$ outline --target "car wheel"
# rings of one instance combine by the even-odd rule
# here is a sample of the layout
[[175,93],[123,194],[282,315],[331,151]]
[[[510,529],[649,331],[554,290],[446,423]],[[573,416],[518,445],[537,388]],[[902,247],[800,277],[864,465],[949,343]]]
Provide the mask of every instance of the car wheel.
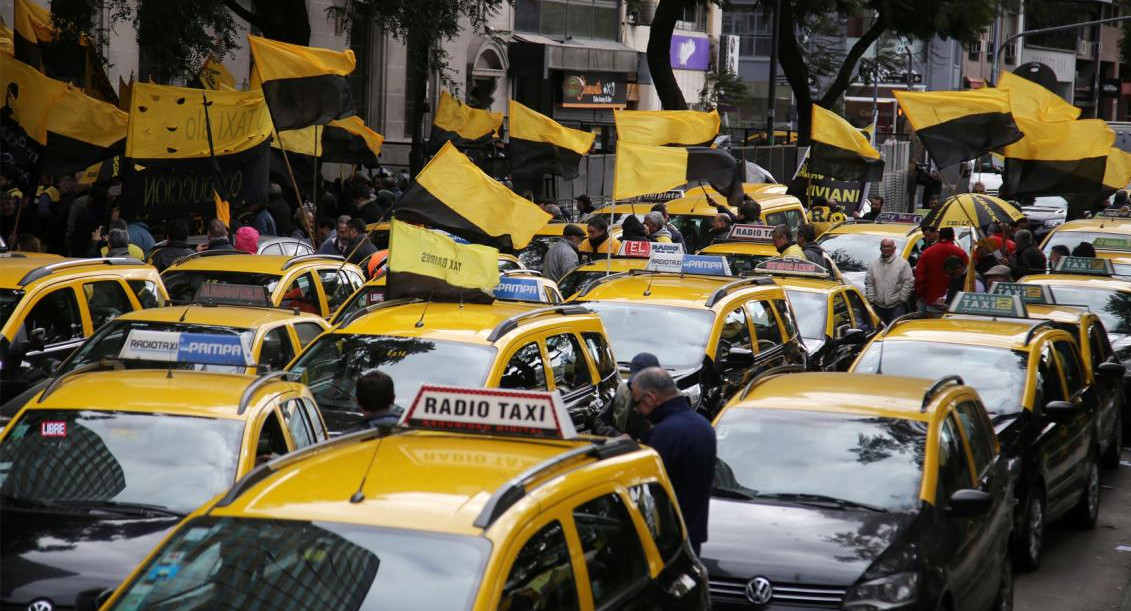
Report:
[[1045,527],[1045,503],[1042,491],[1038,487],[1034,486],[1027,499],[1022,521],[1015,540],[1015,551],[1014,556],[1018,569],[1025,571],[1035,571],[1039,566],[1041,560]]
[[1003,561],[1002,573],[997,594],[989,611],[1012,611],[1013,607],[1014,593],[1014,586],[1012,562],[1008,553]]
[[1114,469],[1118,468],[1120,463],[1123,439],[1123,421],[1122,414],[1118,413],[1116,417],[1116,421],[1113,427],[1112,438],[1107,452],[1103,458],[1102,466],[1107,469]]
[[1098,517],[1100,497],[1099,459],[1094,453],[1085,468],[1086,472],[1084,484],[1080,499],[1071,512],[1071,521],[1078,529],[1089,530],[1094,528]]

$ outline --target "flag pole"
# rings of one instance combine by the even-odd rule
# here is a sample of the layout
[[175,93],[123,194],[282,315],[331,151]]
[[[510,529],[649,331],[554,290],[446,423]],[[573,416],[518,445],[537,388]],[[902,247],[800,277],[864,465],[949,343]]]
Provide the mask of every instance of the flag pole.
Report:
[[[296,181],[284,144],[278,136],[278,132],[272,116],[272,130],[274,137],[278,142],[291,183],[300,207],[302,206],[303,200]],[[312,226],[309,219],[304,213],[302,216],[307,227],[309,239],[316,252],[320,246],[316,243],[316,237]],[[317,214],[317,202],[312,201],[315,217]],[[317,158],[315,161],[315,168],[317,171]]]
[[[211,131],[210,117],[208,109],[211,103],[207,100],[206,93],[202,91],[202,103],[206,125],[206,132],[210,158],[216,174],[218,188],[213,190],[216,194],[220,194],[220,190],[224,190],[224,184],[223,175],[215,155],[214,147],[214,143]],[[227,225],[230,232],[231,226],[230,204],[226,198],[220,197],[224,202],[228,204],[228,220]],[[214,209],[214,217],[216,212]]]
[[318,147],[320,140],[320,126],[315,126],[313,132],[314,148],[314,171],[312,174],[312,193],[311,200],[315,202],[318,198],[317,193],[320,174],[320,160]]

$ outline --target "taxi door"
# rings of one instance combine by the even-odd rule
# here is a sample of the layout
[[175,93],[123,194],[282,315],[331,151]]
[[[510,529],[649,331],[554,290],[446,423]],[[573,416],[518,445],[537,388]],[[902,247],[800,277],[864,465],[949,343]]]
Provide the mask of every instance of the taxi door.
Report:
[[[581,547],[574,530],[566,531],[568,516],[564,503],[538,513],[535,518],[516,530],[500,548],[500,560],[493,570],[488,570],[477,600],[476,611],[549,611],[581,609],[582,592],[579,571]],[[583,609],[592,609],[591,605]]]
[[1069,401],[1075,408],[1075,416],[1064,425],[1067,446],[1064,451],[1071,462],[1070,470],[1074,485],[1087,478],[1091,455],[1096,444],[1096,434],[1097,430],[1095,420],[1097,411],[1096,390],[1093,385],[1086,383],[1085,374],[1076,344],[1072,340],[1059,338],[1051,342],[1056,354]]
[[90,280],[83,280],[80,293],[83,297],[82,304],[91,326],[88,336],[106,323],[123,314],[142,309],[137,297],[125,282],[115,277],[106,277]]
[[582,339],[576,332],[567,331],[559,333],[552,333],[540,339],[544,343],[551,376],[551,385],[547,389],[560,391],[567,410],[570,414],[578,431],[589,431],[603,404],[597,373]]
[[857,322],[853,321],[845,290],[840,289],[830,294],[827,309],[827,333],[833,348],[828,354],[822,370],[829,371],[846,371],[859,353],[863,344],[855,344],[845,341],[847,331],[857,327]]
[[[1086,316],[1080,339],[1085,369],[1087,373],[1087,382],[1093,386],[1098,405],[1097,420],[1097,429],[1101,445],[1121,442],[1120,434],[1122,427],[1121,417],[1126,399],[1123,395],[1123,383],[1122,379],[1099,375],[1099,365],[1111,359],[1113,352],[1099,319],[1093,316]],[[1108,455],[1118,456],[1120,447],[1108,447]]]
[[69,283],[37,291],[38,295],[19,312],[13,314],[13,318],[22,316],[22,329],[18,328],[12,341],[13,346],[20,340],[28,343],[22,359],[35,367],[42,365],[49,359],[63,360],[77,347],[91,331],[89,313],[85,307],[80,307],[81,298],[77,287]]
[[960,431],[961,427],[951,410],[947,409],[947,415],[939,422],[938,471],[936,483],[935,506],[938,511],[937,543],[941,548],[939,557],[945,564],[948,585],[956,609],[975,609],[984,606],[977,604],[979,583],[978,576],[985,568],[978,565],[986,560],[981,553],[983,545],[981,540],[985,531],[985,516],[963,517],[951,517],[945,513],[951,496],[960,490],[976,488],[975,470],[971,462],[971,453]]
[[[1038,368],[1038,385],[1037,402],[1034,406],[1035,414],[1033,448],[1029,454],[1038,463],[1027,467],[1037,470],[1044,480],[1046,489],[1046,515],[1060,514],[1065,507],[1074,501],[1075,456],[1072,429],[1079,428],[1071,422],[1059,423],[1051,421],[1043,413],[1044,406],[1051,401],[1063,401],[1068,400],[1058,360],[1053,352],[1051,342],[1047,342],[1041,347]],[[1033,477],[1028,477],[1029,482],[1033,482]],[[1029,493],[1036,492],[1030,488]]]
[[255,467],[270,459],[285,455],[296,448],[277,406],[278,399],[272,398],[253,408],[257,412],[248,421],[246,426],[243,456],[240,461],[240,468],[236,478],[241,477]]

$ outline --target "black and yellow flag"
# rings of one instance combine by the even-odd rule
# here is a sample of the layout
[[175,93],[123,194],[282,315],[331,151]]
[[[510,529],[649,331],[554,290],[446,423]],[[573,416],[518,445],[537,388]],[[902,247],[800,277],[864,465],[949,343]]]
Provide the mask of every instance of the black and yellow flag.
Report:
[[450,95],[447,91],[442,91],[433,120],[429,143],[429,152],[438,151],[446,142],[451,142],[458,147],[472,146],[484,144],[497,137],[503,120],[503,114],[469,107]]
[[483,172],[452,144],[448,141],[417,176],[415,181],[396,203],[394,210],[396,219],[442,229],[474,243],[488,245],[507,250],[525,249],[537,230],[544,226],[552,218],[534,203],[521,197]]
[[732,206],[741,203],[743,194],[741,176],[738,163],[727,151],[703,147],[673,147],[635,144],[619,141],[617,145],[613,193],[614,200],[626,199],[644,194],[660,192],[698,180],[705,180],[716,190],[725,196]]
[[384,139],[382,135],[368,127],[361,118],[356,115],[333,121],[324,127],[321,137],[320,157],[322,161],[333,163],[347,163],[361,165],[377,165]]
[[480,303],[489,303],[493,301],[492,291],[499,281],[497,248],[475,244],[462,244],[441,233],[394,219],[391,224],[386,297],[392,299],[417,297],[435,301],[454,301]]
[[43,172],[47,175],[56,176],[78,172],[96,163],[124,153],[129,115],[113,105],[95,99],[70,86],[48,115],[47,122],[48,138]]
[[117,98],[93,47],[93,41],[85,34],[80,37],[78,52],[73,47],[60,43],[57,30],[54,26],[51,13],[33,0],[15,0],[13,15],[14,19],[13,51],[17,59],[41,70],[50,77],[69,83],[83,90],[87,95],[106,102],[117,103]]
[[17,59],[31,66],[38,68],[43,68],[43,61],[40,43],[49,43],[55,40],[56,34],[50,12],[37,4],[32,0],[15,0],[13,12],[14,22],[14,52]]
[[688,110],[684,111],[663,110],[659,111],[641,111],[615,110],[614,115],[618,142],[659,146],[708,146],[718,134],[721,122],[717,111],[705,112]]
[[1009,93],[999,89],[985,88],[973,90],[936,92],[894,91],[895,96],[919,138],[938,167],[944,168],[969,160],[1017,141],[1023,137],[1012,118]]
[[212,190],[216,190],[235,207],[249,201],[267,198],[271,121],[262,91],[212,91],[135,82],[132,92],[121,203],[136,218],[159,219],[184,216],[194,212],[211,215],[213,210]]
[[1060,121],[1074,121],[1079,117],[1081,110],[1041,85],[1023,77],[1005,71],[1000,77],[996,88],[1009,93],[1011,110],[1013,117],[1051,122]]
[[0,22],[0,54],[11,56],[15,56],[14,35],[11,29],[4,23]]
[[229,70],[219,61],[210,57],[204,63],[198,73],[196,79],[200,86],[205,89],[214,90],[236,90],[236,85],[235,78]]
[[809,154],[809,169],[813,172],[845,181],[855,181],[874,182],[881,180],[883,175],[884,162],[880,154],[861,133],[859,129],[854,127],[843,118],[813,103],[812,109],[811,138],[812,142]]
[[277,130],[291,130],[328,123],[332,120],[347,117],[354,114],[348,76],[355,68],[355,58],[352,50],[337,51],[291,44],[249,35],[249,40],[258,76],[261,80],[263,94],[270,109]]
[[534,111],[512,99],[509,103],[509,150],[512,177],[540,179],[544,174],[558,175],[570,181],[579,176],[578,165],[582,157],[588,153],[596,137],[595,133],[563,127],[552,119]]
[[0,172],[26,193],[34,193],[43,167],[47,137],[48,115],[67,90],[67,84],[47,77],[34,68],[8,55],[0,55],[0,88],[4,93],[4,101],[0,113],[0,147],[4,153],[0,155]]
[[1015,117],[1016,121],[1024,136],[1021,140],[1004,148],[1005,166],[1003,190],[1010,197],[1069,194],[1094,192],[1097,185],[1102,184],[1109,152],[1114,143],[1115,135],[1102,119],[1048,122]]
[[[290,182],[286,166],[288,161],[295,176],[295,180],[303,194],[309,196],[316,170],[315,161],[373,166],[377,165],[384,139],[382,135],[367,127],[360,117],[353,116],[336,120],[324,126],[312,126],[299,130],[278,131],[279,140],[271,143],[272,150],[271,169],[272,181],[281,183]],[[287,159],[283,160],[281,148],[287,151]]]

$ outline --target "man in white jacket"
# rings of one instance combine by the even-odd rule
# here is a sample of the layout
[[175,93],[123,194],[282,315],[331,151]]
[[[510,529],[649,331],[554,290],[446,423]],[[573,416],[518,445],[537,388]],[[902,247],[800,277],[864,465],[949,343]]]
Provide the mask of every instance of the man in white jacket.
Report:
[[866,297],[873,305],[877,314],[886,324],[901,316],[908,313],[908,302],[914,290],[914,275],[909,263],[897,254],[895,242],[891,239],[882,239],[880,246],[881,256],[868,266],[865,281]]

